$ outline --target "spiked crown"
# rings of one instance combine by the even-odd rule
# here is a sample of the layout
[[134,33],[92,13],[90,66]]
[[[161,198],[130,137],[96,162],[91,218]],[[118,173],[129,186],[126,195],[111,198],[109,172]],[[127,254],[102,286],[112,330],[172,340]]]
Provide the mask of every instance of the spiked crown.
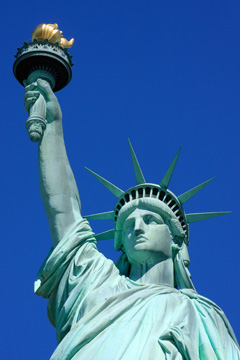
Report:
[[174,195],[168,188],[180,151],[179,149],[159,185],[146,182],[131,144],[129,140],[129,144],[133,166],[137,184],[126,191],[125,192],[88,168],[85,168],[110,191],[118,198],[114,211],[112,211],[85,216],[89,220],[114,220],[114,229],[112,229],[96,235],[96,240],[102,240],[113,239],[117,230],[117,222],[120,210],[127,204],[133,202],[134,200],[148,198],[153,198],[160,201],[166,205],[175,216],[180,223],[182,231],[184,234],[184,241],[188,246],[189,240],[189,228],[188,224],[195,222],[230,213],[228,212],[215,212],[197,213],[185,214],[184,210],[182,205],[195,195],[215,178],[212,178],[191,189],[179,196]]

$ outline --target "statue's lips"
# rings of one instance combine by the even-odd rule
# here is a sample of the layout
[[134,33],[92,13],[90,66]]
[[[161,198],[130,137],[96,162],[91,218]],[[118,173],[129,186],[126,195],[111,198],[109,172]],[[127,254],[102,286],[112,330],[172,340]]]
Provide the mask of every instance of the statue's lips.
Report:
[[141,243],[148,241],[148,239],[147,238],[143,236],[140,236],[136,238],[135,242],[136,244]]

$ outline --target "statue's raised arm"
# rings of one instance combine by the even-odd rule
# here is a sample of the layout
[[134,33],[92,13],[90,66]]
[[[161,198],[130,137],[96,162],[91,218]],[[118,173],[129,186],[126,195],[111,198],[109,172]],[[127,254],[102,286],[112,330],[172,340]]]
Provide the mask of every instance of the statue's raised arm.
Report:
[[[66,152],[63,135],[62,122],[62,114],[60,106],[56,97],[47,81],[40,79],[36,82],[25,87],[25,109],[29,112],[30,107],[38,98],[41,93],[46,101],[46,107],[47,125],[43,136],[39,144],[39,180],[41,196],[43,201],[48,218],[52,238],[54,247],[63,237],[68,229],[76,219],[76,217],[80,217],[80,200],[74,176],[70,166]],[[34,125],[37,131],[38,124]]]

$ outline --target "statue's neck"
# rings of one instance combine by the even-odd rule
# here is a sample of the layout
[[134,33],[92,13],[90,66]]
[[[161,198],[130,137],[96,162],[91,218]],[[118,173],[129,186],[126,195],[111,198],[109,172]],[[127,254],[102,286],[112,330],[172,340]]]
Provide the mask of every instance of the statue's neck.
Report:
[[130,273],[129,278],[134,281],[140,284],[163,284],[168,285],[174,287],[174,267],[172,259],[168,259],[155,264],[150,264],[146,263],[142,264],[132,264]]

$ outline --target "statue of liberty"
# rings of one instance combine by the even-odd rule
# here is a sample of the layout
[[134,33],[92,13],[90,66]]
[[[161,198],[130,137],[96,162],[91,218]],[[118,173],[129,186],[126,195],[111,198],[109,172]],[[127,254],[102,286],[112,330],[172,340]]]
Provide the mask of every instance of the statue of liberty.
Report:
[[[48,299],[48,316],[52,325],[56,327],[58,345],[51,360],[226,360],[240,360],[240,350],[233,331],[222,310],[214,303],[196,292],[188,268],[190,262],[187,247],[189,243],[189,223],[225,214],[225,213],[207,213],[185,214],[183,204],[209,183],[212,178],[177,197],[168,188],[179,154],[179,150],[159,184],[147,183],[130,142],[130,151],[137,184],[125,192],[90,170],[101,183],[117,197],[117,203],[113,211],[82,217],[80,199],[75,180],[67,157],[63,135],[61,108],[52,90],[57,91],[67,84],[71,78],[71,59],[63,47],[70,47],[74,40],[67,41],[62,35],[57,24],[41,24],[33,31],[33,42],[19,49],[14,66],[14,73],[19,82],[25,85],[25,107],[30,116],[26,125],[32,140],[39,141],[39,173],[40,191],[48,219],[53,245],[38,274],[35,284],[35,293]],[[114,248],[122,253],[116,265],[97,250],[97,240],[114,238]],[[114,225],[113,229],[97,235],[91,230],[88,219],[105,220],[113,220]]]
[[[79,194],[67,156],[64,143],[62,124],[62,114],[58,102],[47,81],[40,80],[27,86],[25,92],[25,106],[27,111],[36,102],[41,92],[46,102],[47,125],[43,136],[39,144],[39,174],[41,195],[47,213],[53,246],[40,270],[35,283],[35,293],[48,299],[48,317],[57,331],[58,346],[50,360],[78,360],[82,359],[101,360],[128,360],[132,359],[145,360],[181,360],[227,360],[240,359],[240,350],[232,329],[222,310],[214,303],[196,292],[188,270],[189,260],[187,248],[189,235],[188,230],[189,223],[224,214],[216,213],[185,214],[182,205],[212,180],[207,181],[177,197],[168,188],[169,184],[179,153],[176,155],[159,185],[146,182],[130,142],[130,150],[137,184],[125,192],[90,170],[93,175],[118,198],[114,211],[88,216],[87,219],[113,219],[114,229],[95,236],[86,218],[82,218]],[[116,265],[97,250],[96,242],[104,238],[114,238],[114,247],[122,253]],[[35,124],[35,131],[39,125]]]

